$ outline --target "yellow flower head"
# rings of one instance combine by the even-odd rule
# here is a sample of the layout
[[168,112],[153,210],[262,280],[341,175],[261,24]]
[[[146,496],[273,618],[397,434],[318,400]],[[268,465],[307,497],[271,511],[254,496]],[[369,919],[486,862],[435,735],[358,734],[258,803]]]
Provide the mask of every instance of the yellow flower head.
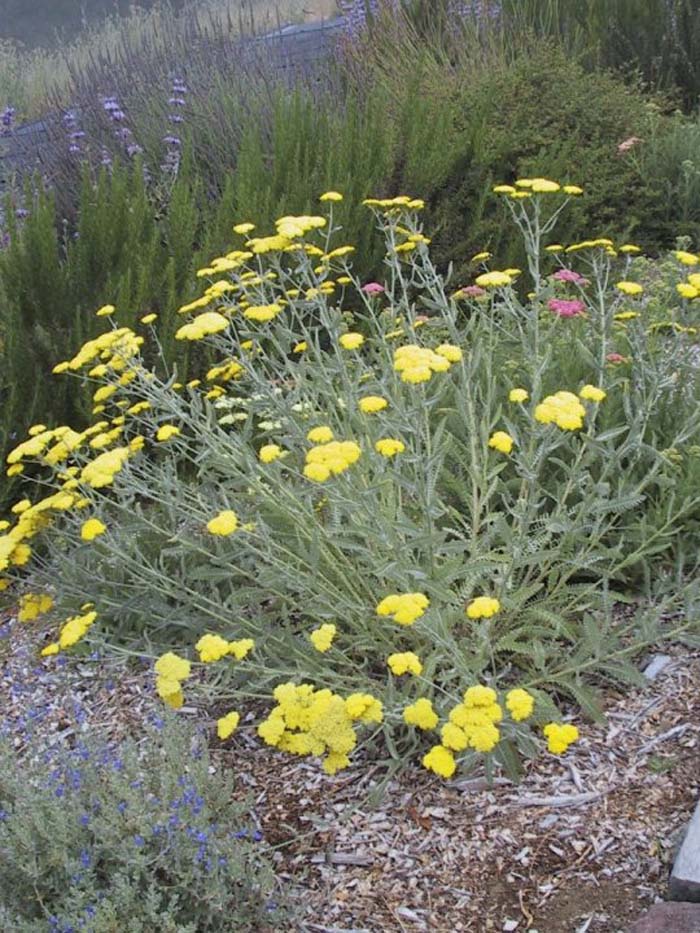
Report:
[[481,596],[472,600],[468,605],[466,610],[466,614],[470,619],[489,618],[500,612],[501,606],[499,600],[488,596]]
[[351,720],[358,720],[368,723],[373,722],[380,723],[383,719],[383,711],[381,701],[370,694],[356,693],[350,695],[345,702],[345,711]]
[[543,424],[553,423],[562,430],[578,430],[582,428],[586,412],[578,397],[572,393],[565,391],[559,391],[555,395],[545,397],[541,403],[535,407],[534,419]]
[[80,533],[82,540],[89,542],[106,532],[107,527],[103,522],[96,518],[90,518],[82,524]]
[[318,652],[323,653],[327,652],[331,647],[337,632],[336,626],[330,623],[326,623],[315,629],[310,633],[309,637],[314,647]]
[[328,191],[320,196],[319,201],[324,202],[339,202],[343,200],[343,195],[336,191]]
[[218,661],[230,653],[230,645],[228,641],[221,636],[216,634],[206,633],[197,642],[195,647],[199,654],[201,663],[210,663]]
[[189,661],[180,657],[172,652],[167,652],[158,658],[154,666],[156,672],[159,676],[177,681],[181,681],[189,678],[191,671],[191,665]]
[[624,294],[628,296],[637,296],[642,294],[644,290],[642,285],[636,282],[624,281],[617,282],[615,287]]
[[423,593],[414,592],[401,594],[392,594],[384,598],[376,607],[376,613],[381,616],[390,616],[398,623],[404,625],[410,625],[423,616],[429,605],[429,600]]
[[160,426],[156,434],[157,441],[161,442],[165,442],[176,436],[180,435],[181,431],[177,426],[169,424],[165,424]]
[[232,711],[217,720],[217,734],[219,739],[224,740],[228,739],[231,736],[238,726],[240,719],[240,714],[236,711]]
[[21,622],[27,622],[32,621],[49,611],[53,606],[53,598],[47,594],[25,594],[20,599],[20,605],[18,613],[18,620]]
[[255,643],[253,639],[245,638],[229,642],[229,652],[236,660],[241,661],[254,649]]
[[359,445],[352,441],[339,442],[331,441],[327,443],[317,444],[306,453],[306,463],[303,473],[309,479],[316,482],[324,482],[332,475],[338,475],[343,472],[359,459],[361,452]]
[[405,451],[405,445],[401,440],[390,438],[381,438],[375,442],[375,450],[381,455],[387,458],[390,458]]
[[569,724],[550,723],[545,726],[543,731],[544,735],[548,742],[548,749],[551,753],[559,755],[565,753],[569,746],[579,738],[579,732],[576,726]]
[[530,717],[533,711],[535,703],[534,698],[525,689],[517,688],[509,691],[506,695],[506,706],[510,713],[513,720],[517,722],[525,720]]
[[355,332],[344,333],[339,339],[339,342],[343,349],[352,350],[358,349],[364,342],[364,337],[362,334]]
[[271,463],[283,456],[284,452],[280,446],[276,444],[269,444],[262,446],[259,452],[259,458],[262,463],[267,464]]
[[477,286],[484,288],[501,288],[511,285],[513,280],[511,276],[504,272],[500,271],[491,271],[478,276],[475,281]]
[[334,436],[332,429],[328,425],[324,425],[311,429],[307,434],[307,439],[315,444],[320,444],[329,442],[333,440]]
[[451,363],[456,363],[461,361],[463,357],[463,351],[458,347],[452,344],[444,343],[435,348],[435,353],[445,358]]
[[384,397],[371,395],[360,398],[358,405],[360,409],[363,413],[376,413],[387,408],[388,402]]
[[451,778],[456,769],[456,763],[452,752],[447,748],[441,745],[436,745],[423,757],[422,763],[425,768],[446,779]]
[[420,698],[403,710],[403,718],[405,723],[409,725],[413,725],[423,730],[432,730],[437,726],[439,719],[433,708],[431,701],[426,698]]
[[266,322],[275,318],[282,311],[282,307],[278,302],[265,305],[248,306],[243,312],[244,316],[250,320],[258,322]]
[[674,255],[677,260],[683,264],[689,266],[695,266],[700,262],[700,258],[698,255],[682,250],[674,251]]
[[507,455],[511,453],[514,444],[514,440],[507,432],[501,431],[496,431],[490,438],[488,442],[489,447]]
[[533,192],[538,193],[554,193],[560,191],[560,185],[556,182],[543,178],[534,178],[528,188]]
[[419,658],[414,652],[392,653],[387,659],[387,664],[391,671],[396,676],[400,676],[407,673],[418,676],[422,673],[423,667]]
[[521,388],[512,388],[509,393],[509,401],[515,403],[522,403],[526,402],[529,398],[529,394],[525,389]]
[[224,510],[207,523],[207,530],[210,534],[220,536],[228,536],[235,532],[238,526],[238,519],[236,513],[231,510]]
[[594,402],[602,402],[606,397],[605,391],[595,386],[586,383],[579,392],[579,395],[582,399]]

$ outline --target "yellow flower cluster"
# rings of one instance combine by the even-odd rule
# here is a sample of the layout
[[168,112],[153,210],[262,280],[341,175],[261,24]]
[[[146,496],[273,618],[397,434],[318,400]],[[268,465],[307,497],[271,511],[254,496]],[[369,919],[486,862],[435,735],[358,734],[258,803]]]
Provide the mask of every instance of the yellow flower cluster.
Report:
[[644,290],[642,285],[638,283],[630,281],[619,281],[615,286],[620,292],[628,296],[633,297],[641,295]]
[[119,447],[102,453],[82,469],[80,476],[81,481],[86,483],[94,488],[102,488],[112,484],[116,474],[120,472],[129,457],[131,452],[129,447]]
[[195,646],[202,663],[212,663],[220,660],[227,655],[232,655],[237,660],[243,660],[254,647],[255,643],[252,639],[242,639],[235,641],[230,641],[216,634],[207,633],[198,640]]
[[436,351],[413,344],[409,344],[396,349],[394,353],[394,370],[400,373],[400,377],[403,382],[414,384],[429,381],[433,373],[443,372],[449,369],[452,363],[461,359],[462,354],[460,348],[447,344],[441,345]]
[[[130,328],[120,327],[106,332],[93,339],[87,341],[70,361],[57,364],[52,371],[58,373],[68,370],[75,372],[99,357],[103,360],[104,370],[120,371],[125,369],[132,358],[136,357],[143,342],[143,337],[137,336]],[[100,375],[93,373],[89,375]]]
[[230,737],[238,726],[240,719],[240,714],[236,711],[232,711],[217,720],[217,735],[222,741]]
[[40,616],[50,611],[54,603],[52,597],[47,594],[25,594],[20,599],[20,604],[18,614],[18,621],[25,622],[33,621]]
[[97,617],[97,613],[93,610],[80,615],[69,618],[60,629],[58,641],[48,645],[41,651],[41,655],[46,657],[57,654],[59,651],[73,646],[79,642],[85,635],[94,622]]
[[167,652],[158,659],[155,664],[155,671],[157,675],[156,688],[158,695],[171,707],[177,709],[183,705],[184,699],[182,688],[182,682],[191,676],[191,665],[189,661],[180,657],[172,652]]
[[217,536],[228,536],[235,532],[238,526],[238,519],[236,513],[231,510],[224,510],[207,523],[207,531],[211,534]]
[[305,756],[324,756],[323,766],[326,773],[333,774],[350,764],[349,755],[358,743],[353,723],[357,721],[365,723],[382,722],[383,714],[380,701],[368,694],[355,694],[345,699],[327,689],[316,690],[311,684],[296,685],[290,682],[275,687],[274,696],[277,703],[265,721],[258,726],[258,735],[268,744],[290,753]]
[[82,540],[89,542],[106,532],[107,526],[100,520],[93,517],[83,523],[80,533]]
[[388,404],[387,400],[380,396],[369,395],[371,396],[365,396],[359,399],[358,406],[363,413],[376,413],[387,408]]
[[270,303],[264,305],[248,306],[243,312],[244,316],[249,319],[260,323],[264,323],[274,319],[282,310],[282,305],[278,303]]
[[327,652],[331,647],[337,632],[337,627],[331,623],[325,623],[312,631],[309,637],[314,647],[318,652],[323,653]]
[[392,653],[387,659],[387,664],[391,671],[396,676],[400,676],[406,673],[418,676],[422,673],[423,667],[419,658],[414,652]]
[[603,401],[606,397],[606,392],[598,387],[586,383],[582,388],[579,393],[580,398],[589,401],[597,403]]
[[229,325],[228,319],[223,315],[215,311],[209,311],[201,314],[196,317],[190,322],[181,326],[176,332],[174,337],[178,340],[187,340],[191,341],[203,339],[203,338],[223,331],[227,329]]
[[[679,283],[676,287],[678,294],[682,297],[688,300],[692,300],[700,297],[700,273],[692,273],[687,276],[687,281],[683,283]],[[696,261],[700,261],[700,257],[695,257]]]
[[349,332],[344,334],[339,338],[339,342],[342,348],[348,350],[354,350],[359,348],[363,344],[365,339],[362,334],[355,332]]
[[433,708],[431,701],[426,698],[421,698],[405,708],[403,712],[403,718],[405,723],[427,731],[435,728],[439,722],[439,718]]
[[569,746],[579,738],[579,732],[576,726],[569,724],[550,723],[543,728],[544,735],[548,742],[548,748],[551,753],[559,755],[565,753]]
[[375,450],[381,455],[387,458],[391,458],[405,451],[405,446],[403,442],[397,439],[391,438],[381,438],[375,442]]
[[429,599],[422,593],[416,592],[401,594],[391,594],[384,598],[376,607],[376,613],[381,616],[390,616],[401,625],[410,625],[423,616],[429,605]]
[[262,446],[259,452],[259,458],[262,463],[267,464],[271,463],[284,456],[284,451],[278,444],[268,444]]
[[[433,747],[423,758],[423,766],[445,778],[450,778],[456,769],[454,753],[470,748],[481,753],[491,752],[500,741],[501,735],[497,724],[503,720],[503,711],[495,691],[489,687],[475,684],[464,693],[463,702],[454,707],[449,713],[448,722],[440,729],[441,744]],[[534,698],[523,689],[510,690],[506,697],[506,705],[515,721],[523,721],[531,715],[534,708]],[[416,710],[418,702],[412,707],[408,707],[404,712],[405,721],[425,729],[434,728],[432,708],[422,704],[420,711]]]
[[501,607],[499,600],[495,598],[484,596],[480,596],[472,600],[468,605],[466,609],[466,614],[470,619],[489,618],[496,614],[500,611]]
[[534,708],[534,698],[525,690],[521,688],[516,688],[509,691],[506,695],[506,706],[510,713],[513,720],[517,722],[526,720],[531,716]]
[[424,200],[415,198],[405,195],[401,195],[393,198],[387,199],[366,198],[362,203],[367,206],[380,209],[383,213],[390,213],[399,212],[402,210],[422,210],[425,205]]
[[244,368],[238,361],[231,359],[217,366],[210,368],[206,375],[206,380],[210,382],[214,382],[218,381],[223,382],[239,379],[244,373]]
[[526,178],[515,180],[514,185],[502,184],[496,185],[493,189],[494,193],[503,194],[518,199],[529,197],[533,194],[543,194],[556,193],[561,191],[570,196],[579,196],[583,194],[583,189],[577,185],[569,184],[564,185],[546,178],[537,177],[532,179]]
[[361,452],[359,445],[352,441],[339,442],[335,441],[330,441],[313,447],[306,453],[306,464],[303,472],[306,477],[315,482],[324,482],[332,475],[338,475],[343,472],[359,459]]
[[489,447],[507,455],[511,453],[514,444],[514,440],[507,432],[501,431],[496,431],[490,438],[488,442]]
[[476,285],[482,288],[503,288],[511,285],[513,281],[513,277],[508,273],[504,271],[491,271],[478,276],[475,281]]
[[536,406],[534,416],[537,421],[544,424],[553,423],[562,430],[580,430],[583,426],[583,422],[586,412],[577,396],[567,391],[559,391],[554,395],[545,397],[542,402]]
[[328,425],[324,425],[311,429],[307,434],[307,439],[315,444],[319,444],[326,443],[333,440],[334,436],[332,429]]

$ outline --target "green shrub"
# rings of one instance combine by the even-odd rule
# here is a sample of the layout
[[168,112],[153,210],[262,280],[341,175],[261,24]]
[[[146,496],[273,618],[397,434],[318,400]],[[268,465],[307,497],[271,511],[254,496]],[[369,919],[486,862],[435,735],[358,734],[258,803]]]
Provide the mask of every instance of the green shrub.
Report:
[[121,930],[168,933],[273,930],[285,917],[269,859],[243,804],[233,802],[234,783],[220,767],[212,767],[205,739],[187,725],[169,718],[147,729],[144,742],[127,741],[115,746],[93,737],[81,738],[73,749],[47,748],[34,740],[21,758],[6,738],[0,737],[3,766],[0,776],[0,927],[17,933],[62,932],[83,928],[99,933]]
[[[40,462],[54,471],[48,485],[64,493],[26,507],[0,542],[0,557],[10,566],[28,559],[27,542],[36,543],[34,587],[57,589],[55,618],[64,620],[88,599],[95,603],[104,637],[139,646],[156,643],[186,651],[204,633],[221,638],[198,643],[202,664],[236,655],[216,668],[216,694],[230,703],[274,693],[281,707],[259,734],[288,751],[326,753],[328,771],[343,767],[363,725],[372,726],[366,745],[381,757],[404,760],[436,740],[408,727],[403,711],[417,699],[433,702],[442,720],[463,715],[460,697],[466,688],[488,684],[500,692],[525,686],[537,700],[535,726],[556,714],[547,693],[572,697],[588,712],[596,712],[594,684],[640,681],[633,654],[658,639],[677,636],[693,624],[647,608],[620,619],[613,605],[675,561],[697,523],[700,493],[692,474],[676,489],[678,457],[690,463],[700,427],[697,405],[698,378],[685,331],[669,338],[643,320],[644,298],[626,297],[613,283],[635,278],[635,261],[600,242],[568,254],[589,283],[573,286],[551,277],[558,260],[537,247],[563,207],[561,192],[507,201],[525,237],[532,301],[521,302],[507,273],[481,296],[450,296],[430,259],[418,219],[421,202],[374,203],[387,248],[379,297],[364,292],[344,252],[327,254],[340,232],[332,218],[280,220],[280,239],[248,242],[254,253],[226,272],[231,284],[178,332],[178,339],[208,342],[224,369],[181,391],[144,367],[132,336],[110,331],[62,366],[78,373],[104,353],[118,369],[96,379],[110,425],[57,441],[52,433],[33,438],[13,453],[10,461]],[[515,771],[514,748],[534,754],[532,727],[506,716],[494,743],[475,741],[459,760],[467,768],[488,745],[497,762]],[[316,698],[324,738],[275,733],[292,693],[328,689]],[[160,693],[178,706],[190,665],[167,658],[158,669]],[[45,651],[50,654],[71,646],[89,631],[95,616],[78,614]],[[663,288],[677,322],[689,312],[672,288],[682,277],[677,263]],[[446,751],[426,752],[425,765],[447,775],[456,764]],[[560,318],[549,302],[577,297],[586,313]],[[410,619],[386,618],[386,597],[408,598]],[[412,675],[396,673],[390,655],[413,651]],[[343,749],[333,747],[329,714],[337,715]],[[118,383],[125,365],[135,376],[126,387]],[[123,428],[121,411],[136,402]],[[54,526],[41,535],[49,514]]]
[[644,80],[653,87],[680,92],[687,108],[694,111],[700,97],[700,21],[695,0],[505,0],[501,5],[503,23],[506,31],[518,33],[525,29],[534,29],[540,34],[554,37],[565,45],[572,54],[582,55],[590,69],[638,69]]
[[511,59],[492,62],[487,68],[465,76],[458,93],[458,128],[464,143],[461,157],[455,164],[443,188],[432,196],[437,227],[436,255],[440,262],[455,261],[464,273],[464,261],[477,250],[488,249],[499,255],[505,263],[518,266],[524,261],[522,246],[510,238],[500,211],[483,197],[491,183],[547,173],[566,180],[585,179],[586,195],[563,219],[556,232],[564,241],[591,236],[636,237],[644,246],[657,246],[659,240],[653,220],[660,198],[650,177],[642,185],[634,166],[618,153],[617,145],[630,136],[645,136],[652,117],[644,95],[611,75],[588,72],[550,40],[529,42]]

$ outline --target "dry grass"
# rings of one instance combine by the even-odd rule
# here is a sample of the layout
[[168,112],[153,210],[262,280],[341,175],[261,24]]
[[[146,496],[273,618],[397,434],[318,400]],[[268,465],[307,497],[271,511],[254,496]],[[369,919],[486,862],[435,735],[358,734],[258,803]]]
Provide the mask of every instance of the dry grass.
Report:
[[174,36],[215,34],[235,36],[243,32],[260,32],[288,22],[310,22],[337,15],[337,0],[209,0],[193,4],[180,14],[175,14],[167,5],[157,6],[147,11],[137,8],[127,17],[109,17],[98,26],[88,27],[70,44],[52,50],[40,49],[25,51],[13,44],[0,38],[0,109],[7,105],[13,105],[22,119],[30,119],[40,115],[47,109],[47,102],[59,99],[69,103],[74,74],[78,73],[88,65],[109,55],[116,50],[127,46],[131,51],[161,49],[171,44]]

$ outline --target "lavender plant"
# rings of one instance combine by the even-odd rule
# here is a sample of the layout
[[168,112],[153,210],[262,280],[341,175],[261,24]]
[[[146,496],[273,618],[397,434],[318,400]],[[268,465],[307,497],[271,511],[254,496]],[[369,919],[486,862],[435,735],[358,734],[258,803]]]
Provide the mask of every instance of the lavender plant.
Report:
[[73,749],[31,741],[21,758],[14,750],[10,739],[0,735],[0,754],[4,763],[0,775],[0,928],[18,933],[67,933],[80,929],[108,933],[121,928],[144,933],[158,930],[167,933],[275,930],[287,919],[287,910],[281,906],[285,896],[276,883],[262,834],[242,802],[234,802],[235,779],[210,757],[205,736],[169,715],[147,727],[142,741],[110,744],[95,736],[81,736]]

